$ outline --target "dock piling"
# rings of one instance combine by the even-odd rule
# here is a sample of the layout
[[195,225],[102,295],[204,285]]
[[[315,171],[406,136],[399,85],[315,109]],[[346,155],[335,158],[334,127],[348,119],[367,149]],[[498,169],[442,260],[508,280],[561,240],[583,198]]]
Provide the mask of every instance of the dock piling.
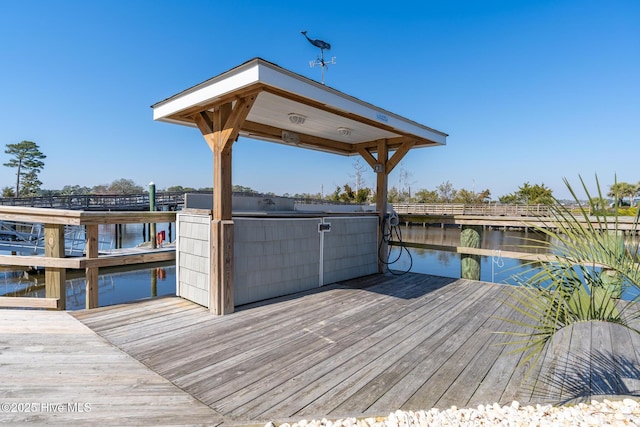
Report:
[[[480,280],[481,266],[481,259],[480,255],[465,254],[461,254],[461,278],[472,280]],[[482,241],[482,226],[474,225],[463,225],[460,236],[460,246],[479,249]]]
[[[156,208],[156,194],[155,196],[156,190],[154,182],[149,182],[149,200],[150,212],[155,212]],[[156,249],[156,223],[150,223],[149,226],[150,230],[149,233],[149,237],[151,248]]]
[[[58,298],[57,308],[61,310],[66,310],[66,290],[65,286],[66,276],[66,269],[55,267],[45,267],[45,290],[46,298]],[[65,258],[65,248],[64,225],[60,224],[44,224],[45,248],[45,257]]]

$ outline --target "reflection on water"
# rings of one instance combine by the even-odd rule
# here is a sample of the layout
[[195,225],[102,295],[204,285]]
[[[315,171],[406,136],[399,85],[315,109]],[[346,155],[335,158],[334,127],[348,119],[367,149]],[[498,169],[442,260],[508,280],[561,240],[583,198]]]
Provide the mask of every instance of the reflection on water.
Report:
[[[134,270],[130,267],[117,269],[102,269],[99,278],[99,306],[106,306],[156,296],[175,295],[175,288],[176,284],[174,263],[159,263],[150,268],[147,264],[143,268]],[[44,274],[34,274],[15,267],[0,267],[0,296],[17,296],[40,297],[45,297]],[[100,251],[107,252],[112,249],[134,247],[148,239],[148,226],[143,224],[124,224],[118,227],[114,225],[99,225],[99,232]],[[83,271],[68,270],[67,274],[66,289],[67,297],[66,301],[68,310],[85,309],[86,284]],[[173,240],[175,235],[175,224],[159,223],[155,226],[158,233],[164,230],[168,241]],[[84,242],[83,230],[79,229],[82,234],[77,240]]]
[[[163,263],[153,267],[135,270],[110,272],[99,276],[99,306],[105,306],[127,302],[155,296],[174,295],[176,282],[175,273],[175,265]],[[32,275],[19,271],[0,271],[0,295],[10,296],[45,297],[44,274]],[[85,309],[86,288],[84,275],[66,280],[66,302],[68,310]]]
[[[481,256],[481,280],[498,283],[514,283],[512,276],[529,268],[522,265],[527,261],[501,257],[501,251],[537,253],[544,253],[543,249],[530,247],[532,240],[540,240],[547,241],[548,237],[541,233],[506,230],[483,230],[481,248],[493,250],[493,256]],[[459,278],[461,266],[460,255],[454,252],[428,249],[410,248],[411,258],[406,253],[402,255],[397,263],[390,268],[403,272],[409,269],[414,272]],[[460,229],[456,227],[403,227],[401,229],[403,241],[407,242],[456,247],[460,245]],[[394,259],[398,256],[396,252],[392,252],[390,259]],[[392,251],[400,251],[395,247]]]
[[[99,280],[99,305],[103,306],[136,300],[153,296],[175,295],[176,272],[175,265],[171,263],[137,270],[121,271],[110,270],[108,274],[101,274]],[[494,249],[493,256],[481,256],[481,280],[489,282],[515,284],[512,276],[529,269],[522,260],[503,258],[500,251],[527,252],[544,252],[540,249],[525,246],[531,244],[531,239],[546,239],[544,234],[506,230],[484,230],[483,234],[482,249]],[[400,254],[399,260],[389,267],[398,272],[407,271],[456,278],[460,277],[460,255],[453,252],[427,249],[409,248],[410,257],[405,253]],[[44,296],[44,275],[30,275],[15,268],[9,270],[0,268],[0,295],[15,296]],[[446,246],[459,246],[460,229],[455,227],[414,227],[401,227],[403,241],[410,242]],[[134,247],[143,241],[143,232],[148,233],[148,229],[141,224],[128,224],[116,232],[116,227],[112,225],[100,226],[100,239],[110,242],[109,247]],[[84,308],[85,300],[85,282],[83,273],[69,271],[67,283],[67,308],[71,310]],[[157,231],[165,230],[167,238],[174,239],[175,227],[171,227],[167,224],[157,224]],[[398,255],[399,248],[393,246],[390,259],[395,259]],[[623,298],[630,299],[636,296],[627,291]],[[71,278],[75,274],[78,278]]]
[[[527,261],[502,257],[501,251],[537,253],[547,253],[543,248],[537,247],[540,243],[535,244],[533,240],[548,241],[549,237],[545,234],[531,231],[497,230],[483,230],[481,249],[493,249],[493,256],[481,256],[481,281],[516,285],[513,275],[531,272],[532,266],[527,264]],[[409,271],[420,273],[456,278],[461,277],[461,262],[460,254],[452,252],[428,249],[413,248],[401,249],[393,247],[389,259],[396,259],[400,253],[400,258],[390,268],[397,272]],[[460,240],[460,229],[456,227],[422,227],[418,226],[408,227],[402,226],[401,230],[403,241],[408,242],[447,246],[459,246]],[[623,298],[630,300],[636,298],[639,290],[629,289],[623,293]],[[637,243],[638,236],[634,236],[632,242]],[[411,256],[406,253],[407,249]]]

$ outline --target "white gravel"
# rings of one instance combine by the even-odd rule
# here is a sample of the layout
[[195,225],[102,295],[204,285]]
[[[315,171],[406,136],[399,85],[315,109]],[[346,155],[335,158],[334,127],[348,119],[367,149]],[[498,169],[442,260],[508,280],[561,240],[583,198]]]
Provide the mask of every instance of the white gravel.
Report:
[[293,423],[276,424],[272,422],[266,424],[265,427],[409,427],[454,426],[541,426],[640,426],[640,403],[632,399],[626,398],[621,400],[593,400],[590,404],[582,403],[564,406],[539,405],[533,406],[522,406],[514,401],[511,405],[501,406],[497,404],[489,405],[481,405],[476,408],[460,409],[454,407],[444,410],[435,409],[415,411],[396,411],[387,417],[365,418],[347,418],[336,420],[303,420]]

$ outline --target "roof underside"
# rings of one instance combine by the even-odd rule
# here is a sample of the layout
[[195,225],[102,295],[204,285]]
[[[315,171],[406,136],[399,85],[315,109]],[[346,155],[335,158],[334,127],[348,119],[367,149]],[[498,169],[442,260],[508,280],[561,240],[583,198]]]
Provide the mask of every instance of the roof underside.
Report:
[[[213,111],[214,108],[252,94],[258,95],[245,121],[240,126],[240,136],[315,149],[343,155],[355,155],[363,148],[370,152],[375,152],[378,140],[386,140],[388,148],[392,150],[409,141],[413,148],[445,145],[447,134],[417,123],[384,110],[289,71],[261,59],[256,58],[171,97],[152,106],[155,120],[196,127],[194,116],[204,111]],[[293,114],[304,117],[304,123],[296,123],[289,117]]]

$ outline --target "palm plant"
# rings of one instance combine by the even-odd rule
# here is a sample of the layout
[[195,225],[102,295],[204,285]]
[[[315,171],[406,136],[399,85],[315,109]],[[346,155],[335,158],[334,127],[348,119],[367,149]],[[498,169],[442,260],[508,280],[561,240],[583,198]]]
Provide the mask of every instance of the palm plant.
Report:
[[[584,181],[580,178],[582,186],[588,197],[589,203],[582,204],[566,178],[565,183],[576,203],[578,208],[568,208],[555,199],[549,219],[539,218],[544,225],[535,227],[545,238],[532,238],[527,246],[544,249],[552,254],[550,262],[529,262],[530,269],[513,277],[518,285],[512,292],[512,300],[505,302],[523,315],[524,321],[506,320],[528,328],[532,333],[504,332],[516,337],[507,344],[518,345],[514,352],[525,352],[521,365],[533,359],[532,368],[536,364],[545,346],[558,331],[574,323],[584,321],[602,321],[620,324],[640,334],[637,321],[640,315],[636,305],[619,299],[621,295],[631,288],[640,291],[640,265],[638,261],[639,243],[625,242],[617,213],[610,217],[606,215],[606,208],[597,178],[598,197],[591,197]],[[636,215],[630,233],[638,231],[638,215]]]

